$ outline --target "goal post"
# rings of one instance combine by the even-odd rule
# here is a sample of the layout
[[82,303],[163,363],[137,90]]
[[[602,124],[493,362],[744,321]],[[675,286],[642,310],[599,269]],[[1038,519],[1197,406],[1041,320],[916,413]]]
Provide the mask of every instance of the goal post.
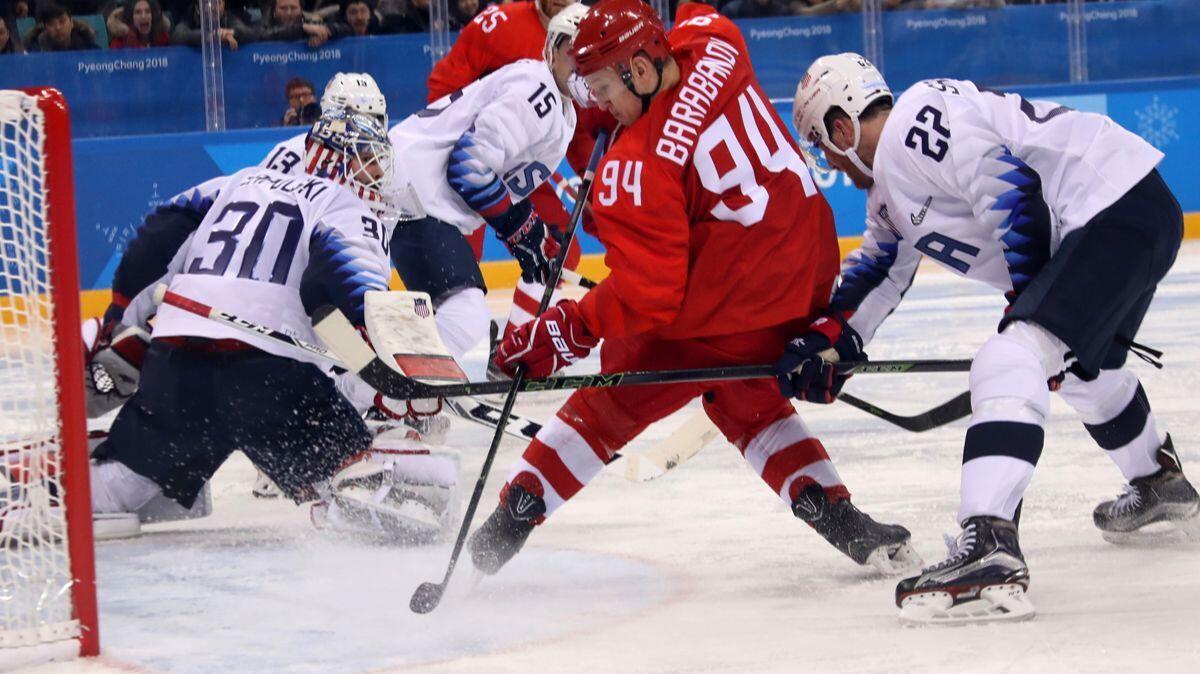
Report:
[[79,279],[68,107],[62,95],[52,87],[20,90],[0,90],[0,668],[74,655],[97,655],[99,649],[85,403],[83,383],[84,355],[80,329]]

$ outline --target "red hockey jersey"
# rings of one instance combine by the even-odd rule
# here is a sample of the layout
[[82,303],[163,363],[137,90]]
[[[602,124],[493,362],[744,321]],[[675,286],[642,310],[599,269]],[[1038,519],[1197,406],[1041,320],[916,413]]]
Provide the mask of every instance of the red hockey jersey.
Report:
[[644,333],[671,339],[731,334],[778,325],[810,315],[826,306],[838,271],[839,254],[832,211],[817,188],[789,133],[755,79],[744,40],[734,24],[705,5],[694,3],[680,6],[679,20],[667,38],[682,75],[677,85],[656,95],[648,111],[618,137],[599,165],[591,202],[597,233],[607,250],[605,260],[612,273],[579,302],[586,326],[598,337],[618,337]]
[[515,2],[508,4],[491,6],[477,16],[463,29],[449,53],[435,65],[428,79],[428,101],[432,102],[475,81],[509,63],[526,58],[541,60],[547,33],[534,2]]

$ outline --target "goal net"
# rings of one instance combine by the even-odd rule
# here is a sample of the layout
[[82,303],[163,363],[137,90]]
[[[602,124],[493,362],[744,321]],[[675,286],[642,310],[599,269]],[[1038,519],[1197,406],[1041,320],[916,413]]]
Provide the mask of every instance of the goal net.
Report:
[[78,280],[67,108],[60,94],[52,89],[21,91],[0,90],[0,669],[79,654],[93,655],[98,651],[82,369]]

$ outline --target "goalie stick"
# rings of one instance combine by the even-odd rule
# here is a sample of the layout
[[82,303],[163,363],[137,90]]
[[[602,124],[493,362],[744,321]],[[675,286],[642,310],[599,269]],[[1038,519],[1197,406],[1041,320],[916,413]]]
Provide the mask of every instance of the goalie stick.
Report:
[[[156,304],[167,304],[222,324],[277,341],[299,351],[325,359],[338,372],[346,372],[346,366],[335,354],[325,347],[304,341],[285,333],[220,310],[169,290],[165,284],[161,284],[155,289],[154,300]],[[467,397],[466,401],[444,399],[446,406],[457,415],[472,422],[495,428],[499,410],[484,402]],[[542,427],[536,422],[514,415],[512,427],[506,427],[506,434],[525,441],[531,440]]]

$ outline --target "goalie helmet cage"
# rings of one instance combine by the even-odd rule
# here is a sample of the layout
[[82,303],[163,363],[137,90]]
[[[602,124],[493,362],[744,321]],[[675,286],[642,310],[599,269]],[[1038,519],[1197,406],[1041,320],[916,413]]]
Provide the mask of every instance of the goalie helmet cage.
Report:
[[52,87],[21,90],[0,90],[0,670],[80,655],[96,655],[99,651],[83,374],[84,370],[68,108],[62,95]]

